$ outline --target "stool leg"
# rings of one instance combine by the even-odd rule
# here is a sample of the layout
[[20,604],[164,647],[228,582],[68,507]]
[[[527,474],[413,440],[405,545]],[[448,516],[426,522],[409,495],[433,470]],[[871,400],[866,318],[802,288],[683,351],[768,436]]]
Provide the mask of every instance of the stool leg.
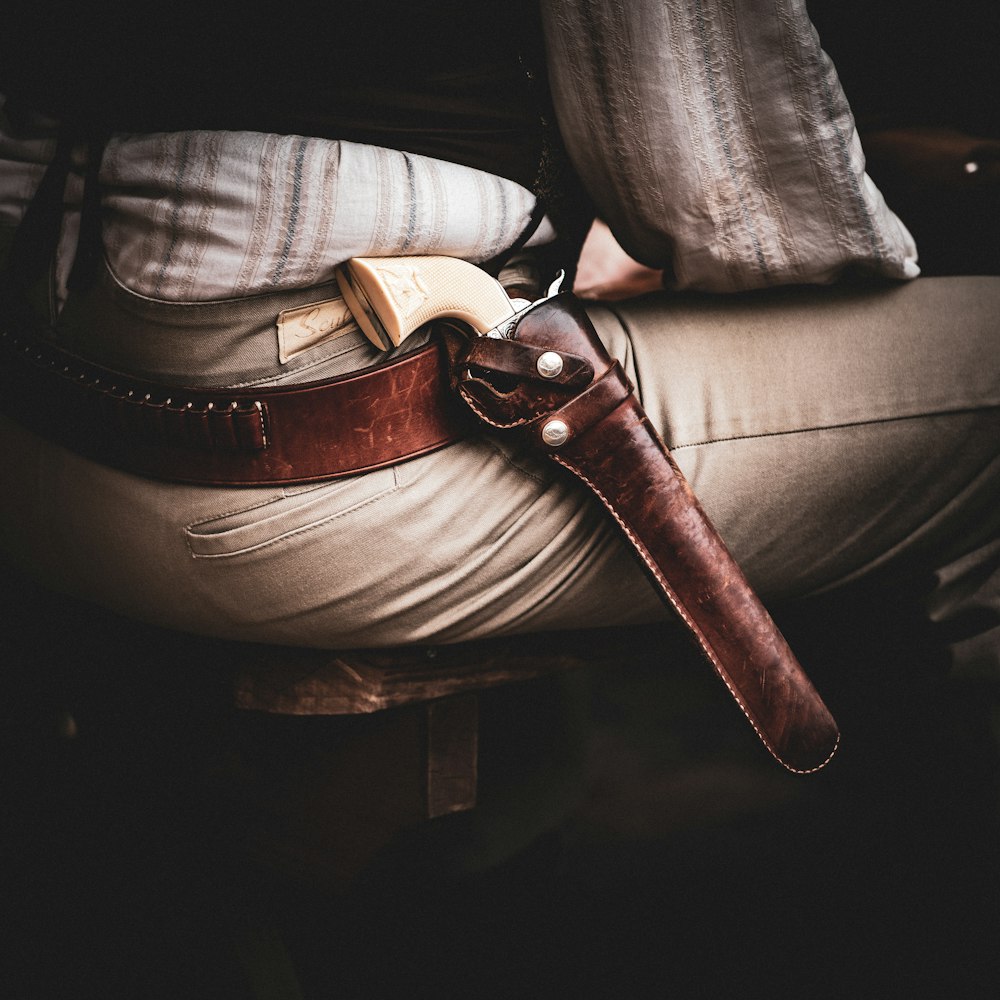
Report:
[[478,696],[473,692],[429,702],[426,707],[426,748],[427,752],[426,791],[427,817],[431,818],[471,809],[476,805],[478,762]]

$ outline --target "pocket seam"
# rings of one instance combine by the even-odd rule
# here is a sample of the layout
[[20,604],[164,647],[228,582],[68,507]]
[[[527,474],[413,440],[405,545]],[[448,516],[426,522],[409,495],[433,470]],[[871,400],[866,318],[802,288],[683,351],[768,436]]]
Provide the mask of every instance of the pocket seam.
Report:
[[[327,524],[343,516],[361,509],[391,493],[395,492],[401,487],[395,467],[390,470],[393,475],[392,483],[374,494],[355,504],[313,522],[287,531],[259,543],[225,552],[204,553],[196,551],[192,543],[193,533],[190,529],[230,515],[224,514],[195,523],[185,528],[185,541],[192,558],[197,559],[224,559],[256,552]],[[235,513],[243,513],[256,508],[250,507]],[[268,506],[260,503],[259,507]]]
[[191,522],[185,525],[184,529],[186,534],[197,528],[225,518],[248,513],[255,510],[260,510],[286,498],[286,494],[282,492],[267,499],[244,507],[237,507],[215,514],[211,517]]

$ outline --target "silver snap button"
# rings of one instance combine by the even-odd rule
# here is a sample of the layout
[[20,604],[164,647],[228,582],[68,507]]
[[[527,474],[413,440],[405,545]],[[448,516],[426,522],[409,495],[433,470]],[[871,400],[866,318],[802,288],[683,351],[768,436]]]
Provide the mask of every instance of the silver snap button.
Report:
[[559,447],[566,443],[570,435],[570,430],[567,424],[563,421],[559,419],[553,419],[545,424],[542,429],[541,434],[543,440],[545,444],[551,447]]
[[562,372],[564,365],[562,357],[556,352],[549,351],[542,354],[538,359],[536,363],[536,367],[538,372],[542,377],[551,379],[556,377]]

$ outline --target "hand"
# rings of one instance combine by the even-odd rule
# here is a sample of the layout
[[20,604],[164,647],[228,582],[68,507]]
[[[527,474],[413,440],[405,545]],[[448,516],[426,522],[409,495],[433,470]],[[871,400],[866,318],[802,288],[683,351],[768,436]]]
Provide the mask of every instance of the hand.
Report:
[[662,289],[663,272],[643,265],[632,259],[620,246],[606,224],[600,220],[595,220],[582,249],[573,291],[579,296],[586,299],[613,301],[631,297]]

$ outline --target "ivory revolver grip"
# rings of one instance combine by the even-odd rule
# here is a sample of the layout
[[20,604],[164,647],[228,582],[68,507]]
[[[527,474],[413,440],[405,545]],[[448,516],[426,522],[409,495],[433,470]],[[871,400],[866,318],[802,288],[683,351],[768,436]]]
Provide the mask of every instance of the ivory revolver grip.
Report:
[[516,309],[498,281],[474,264],[455,258],[431,255],[383,258],[353,258],[338,267],[336,273],[343,297],[367,337],[382,350],[393,349],[422,324],[438,318],[453,318],[468,324],[479,334],[485,333],[515,315]]

